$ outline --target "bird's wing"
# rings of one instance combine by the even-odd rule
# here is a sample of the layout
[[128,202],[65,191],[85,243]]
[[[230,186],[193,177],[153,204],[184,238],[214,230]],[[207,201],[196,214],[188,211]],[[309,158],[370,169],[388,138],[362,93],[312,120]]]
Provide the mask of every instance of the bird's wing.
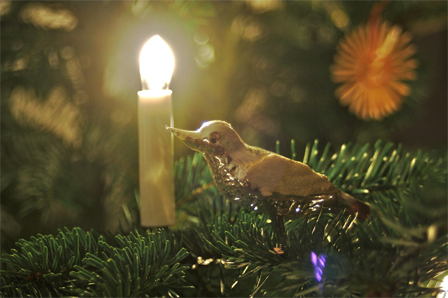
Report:
[[262,158],[262,159],[251,165],[247,171],[246,176],[250,182],[253,188],[258,188],[263,196],[267,197],[276,194],[287,196],[309,197],[315,195],[330,194],[338,192],[337,188],[331,183],[325,175],[314,172],[310,167],[300,162],[294,161],[273,153]]

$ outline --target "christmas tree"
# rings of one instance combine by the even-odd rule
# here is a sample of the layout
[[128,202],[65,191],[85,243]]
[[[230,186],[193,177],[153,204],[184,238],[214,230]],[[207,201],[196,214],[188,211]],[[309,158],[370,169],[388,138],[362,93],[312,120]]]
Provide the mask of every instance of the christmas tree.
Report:
[[[85,2],[7,1],[0,2],[2,53],[1,104],[2,127],[1,192],[1,297],[105,296],[109,297],[178,296],[215,297],[273,296],[278,297],[314,296],[333,297],[407,297],[443,295],[440,284],[447,273],[447,234],[446,147],[447,143],[446,88],[447,3],[443,2],[413,1],[312,1],[252,0],[227,2],[185,1],[136,1]],[[285,222],[284,246],[280,252],[276,223],[265,213],[241,207],[218,191],[204,157],[176,141],[174,175],[177,224],[168,228],[148,229],[140,227],[137,104],[137,91],[141,89],[138,66],[139,51],[148,38],[158,33],[170,44],[177,61],[172,81],[174,122],[177,128],[194,129],[207,120],[227,120],[246,142],[299,161],[327,177],[335,186],[371,207],[369,219],[362,220],[347,210],[323,213],[321,208]]]

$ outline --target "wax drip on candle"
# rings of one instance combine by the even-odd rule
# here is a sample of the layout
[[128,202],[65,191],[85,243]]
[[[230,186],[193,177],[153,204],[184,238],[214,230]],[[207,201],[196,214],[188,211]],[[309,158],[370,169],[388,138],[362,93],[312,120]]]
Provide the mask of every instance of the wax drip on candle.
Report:
[[140,72],[143,90],[164,90],[168,88],[174,68],[174,56],[169,46],[159,35],[155,35],[146,42],[140,53]]

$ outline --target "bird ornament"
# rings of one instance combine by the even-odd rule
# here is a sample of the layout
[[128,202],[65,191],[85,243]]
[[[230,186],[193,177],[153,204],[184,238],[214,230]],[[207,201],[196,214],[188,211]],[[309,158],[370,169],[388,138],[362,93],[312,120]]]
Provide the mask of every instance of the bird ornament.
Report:
[[358,218],[364,220],[369,217],[370,209],[368,205],[340,190],[328,180],[324,174],[314,172],[307,164],[292,160],[270,151],[246,144],[230,124],[224,121],[215,120],[206,122],[196,131],[191,131],[170,127],[166,127],[189,148],[202,153],[210,168],[216,187],[228,198],[243,207],[268,213],[277,230],[280,239],[284,233],[284,226],[283,219],[294,219],[307,214],[322,212],[336,212],[347,209]]

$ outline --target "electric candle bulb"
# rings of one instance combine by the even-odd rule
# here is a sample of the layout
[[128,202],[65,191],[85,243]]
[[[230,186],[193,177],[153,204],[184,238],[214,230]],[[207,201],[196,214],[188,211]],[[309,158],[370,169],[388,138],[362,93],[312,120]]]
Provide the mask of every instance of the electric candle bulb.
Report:
[[171,79],[174,68],[174,56],[170,48],[160,36],[156,35],[147,41],[140,53],[140,72],[142,83],[142,90],[163,90],[167,89]]
[[442,283],[441,281],[440,287],[442,292],[440,292],[437,296],[437,298],[446,298],[448,295],[447,296],[448,290],[448,275],[444,277]]
[[174,185],[173,164],[173,146],[171,133],[167,133],[166,126],[173,126],[171,102],[171,92],[168,88],[174,68],[174,57],[172,51],[160,36],[156,35],[145,44],[140,53],[140,71],[143,90],[138,92],[139,103],[138,108],[139,136],[139,173],[140,195],[140,209],[141,225],[145,227],[161,227],[173,225],[175,221]]

